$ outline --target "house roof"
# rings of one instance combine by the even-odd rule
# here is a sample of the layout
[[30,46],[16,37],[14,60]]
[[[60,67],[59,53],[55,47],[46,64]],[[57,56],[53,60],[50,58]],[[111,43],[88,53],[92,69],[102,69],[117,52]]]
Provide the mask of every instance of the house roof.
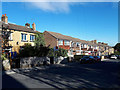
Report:
[[74,42],[78,42],[85,43],[89,45],[98,46],[107,46],[109,45],[105,45],[96,43],[96,44],[91,42],[91,41],[82,40],[78,38],[74,38],[70,36],[64,35],[59,33],[48,31],[44,31],[47,32],[53,36],[58,39],[69,40]]
[[[24,26],[13,24],[10,23],[6,24],[3,22],[2,21],[3,28],[7,28],[13,30],[15,30],[27,32],[36,33],[36,30],[35,32],[32,28],[28,28],[27,26]],[[1,21],[0,20],[0,22],[1,22]]]
[[78,39],[79,38],[74,38],[70,36],[65,35],[58,33],[49,31],[45,31],[47,32],[53,36],[58,39],[68,40],[72,41],[77,42],[87,43],[87,41]]

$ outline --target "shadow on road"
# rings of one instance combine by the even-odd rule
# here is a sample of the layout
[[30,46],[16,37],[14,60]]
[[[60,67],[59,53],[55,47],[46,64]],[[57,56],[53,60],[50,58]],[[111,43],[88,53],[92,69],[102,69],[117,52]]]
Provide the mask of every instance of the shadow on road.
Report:
[[[16,88],[17,89],[21,89],[26,88],[24,85],[9,75],[5,74],[2,76],[2,90],[7,90],[11,89],[12,90]],[[24,89],[27,90],[29,89]]]
[[119,84],[120,76],[119,78],[120,72],[120,63],[108,62],[104,62],[92,64],[81,64],[78,62],[76,63],[70,63],[65,65],[67,66],[58,66],[60,67],[54,66],[49,66],[48,68],[44,69],[40,69],[40,67],[37,67],[32,69],[28,72],[24,71],[25,70],[17,71],[16,72],[18,73],[27,76],[31,78],[39,81],[49,85],[55,88],[59,88],[57,89],[64,88],[120,88],[120,82]]

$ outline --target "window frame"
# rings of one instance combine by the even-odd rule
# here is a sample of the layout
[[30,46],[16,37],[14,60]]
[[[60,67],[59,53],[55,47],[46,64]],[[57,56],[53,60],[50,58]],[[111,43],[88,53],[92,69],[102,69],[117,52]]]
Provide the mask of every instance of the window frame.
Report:
[[27,34],[23,33],[21,33],[21,41],[27,41]]
[[70,41],[66,40],[64,40],[64,44],[65,46],[69,46],[70,45]]
[[34,41],[35,39],[35,35],[30,35],[30,41]]
[[58,45],[63,45],[63,40],[58,40]]

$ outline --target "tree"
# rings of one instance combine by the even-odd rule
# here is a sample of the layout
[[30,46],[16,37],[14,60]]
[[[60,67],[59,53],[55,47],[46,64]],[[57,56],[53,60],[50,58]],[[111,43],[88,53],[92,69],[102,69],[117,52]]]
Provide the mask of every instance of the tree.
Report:
[[117,43],[114,47],[115,50],[119,52],[120,52],[120,43]]
[[41,45],[44,46],[45,46],[45,42],[44,38],[43,33],[37,32],[35,36],[35,45],[36,47],[40,47]]
[[2,27],[2,33],[1,31],[2,37],[2,51],[3,51],[7,48],[9,48],[9,42],[8,44],[9,40],[9,37],[11,33],[11,29],[10,31],[9,26],[7,28],[3,28],[3,24]]

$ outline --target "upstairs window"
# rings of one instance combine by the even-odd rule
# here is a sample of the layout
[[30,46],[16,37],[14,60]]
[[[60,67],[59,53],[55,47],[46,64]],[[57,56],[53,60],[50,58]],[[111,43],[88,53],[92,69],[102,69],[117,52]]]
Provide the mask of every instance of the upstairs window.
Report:
[[81,44],[81,48],[83,48],[83,46],[85,45]]
[[22,40],[23,41],[27,41],[27,37],[26,39],[27,34],[22,34],[24,33],[21,34]]
[[30,41],[34,41],[35,40],[35,36],[34,35],[30,35]]
[[65,40],[64,43],[64,45],[70,45],[70,41]]
[[78,42],[77,41],[76,45],[78,48],[80,46]]
[[59,40],[58,43],[59,45],[63,45],[63,40]]
[[97,45],[96,47],[95,45],[94,49],[98,49]]
[[84,48],[87,48],[87,44],[84,44]]

